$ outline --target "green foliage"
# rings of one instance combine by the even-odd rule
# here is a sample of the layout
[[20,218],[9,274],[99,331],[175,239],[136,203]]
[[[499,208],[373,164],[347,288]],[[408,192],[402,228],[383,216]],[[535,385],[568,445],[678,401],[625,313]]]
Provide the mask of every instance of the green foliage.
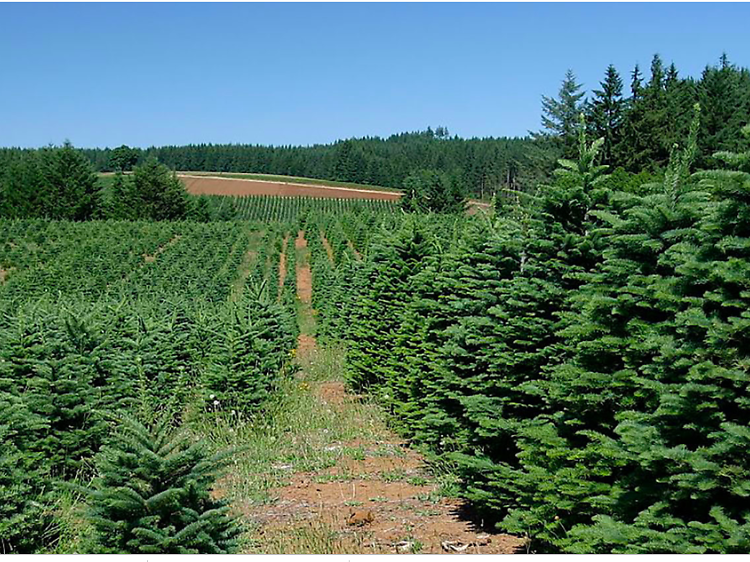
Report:
[[47,147],[37,152],[27,151],[6,154],[4,158],[0,158],[0,216],[19,218],[37,217],[54,219],[83,220],[94,218],[101,212],[101,206],[96,176],[90,163],[83,154],[73,148],[71,144],[66,142],[62,147]]
[[131,170],[137,163],[139,156],[139,150],[131,148],[126,145],[121,145],[121,146],[112,150],[109,155],[109,164],[112,170],[123,172]]
[[222,325],[222,331],[213,336],[217,338],[220,352],[204,376],[205,392],[210,392],[208,407],[213,409],[234,410],[246,415],[270,396],[277,386],[279,375],[289,360],[289,352],[294,346],[296,334],[292,330],[287,308],[269,300],[268,296],[239,302],[234,306],[228,321]]
[[561,84],[557,99],[544,96],[542,98],[542,124],[547,134],[552,136],[558,143],[565,158],[575,155],[578,117],[583,108],[582,99],[586,94],[581,89],[582,85],[577,82],[573,71],[569,69],[566,73],[565,77]]
[[34,450],[34,446],[48,427],[43,418],[32,413],[20,399],[9,394],[0,392],[0,553],[31,553],[43,543],[43,534],[50,520],[44,509],[48,494],[44,454]]
[[166,415],[160,422],[148,427],[129,417],[123,417],[113,438],[96,458],[97,476],[88,492],[90,499],[90,517],[96,531],[95,545],[91,549],[96,552],[162,554],[208,553],[215,554],[234,552],[237,547],[238,526],[228,514],[228,507],[223,502],[212,499],[210,492],[218,476],[218,471],[227,458],[227,454],[210,456],[205,445],[184,432],[172,430]]
[[606,71],[605,79],[601,83],[601,89],[593,91],[594,97],[589,107],[591,124],[594,137],[603,139],[602,154],[602,160],[606,163],[613,162],[615,148],[621,140],[626,108],[626,103],[622,96],[623,85],[619,74],[613,65],[609,65]]
[[0,268],[11,273],[0,284],[0,494],[4,503],[0,511],[0,551],[37,552],[54,546],[63,530],[54,515],[60,500],[58,482],[87,482],[93,474],[93,461],[112,431],[111,419],[124,411],[146,417],[168,410],[175,420],[208,414],[203,406],[214,387],[208,385],[219,366],[232,384],[220,387],[222,401],[249,416],[272,393],[285,369],[295,342],[294,301],[285,298],[278,302],[276,292],[263,296],[251,289],[273,275],[272,255],[281,245],[282,228],[268,228],[268,265],[244,280],[245,259],[256,235],[246,223],[214,223],[103,221],[76,222],[37,220],[3,221],[0,230]]
[[[350,382],[368,390],[393,412],[403,433],[456,466],[474,510],[507,531],[531,536],[534,550],[577,552],[746,552],[750,541],[750,513],[747,508],[750,406],[746,398],[750,343],[750,285],[750,149],[713,155],[725,168],[690,174],[698,151],[700,128],[696,110],[684,145],[672,148],[668,166],[658,182],[622,171],[609,178],[597,161],[604,141],[586,142],[580,125],[578,160],[561,160],[556,182],[543,187],[509,218],[474,221],[455,236],[401,220],[401,231],[390,225],[374,237],[365,260],[345,276],[322,268],[324,282],[346,283],[340,334],[347,338]],[[656,61],[656,82],[674,80],[674,69],[661,72]]]
[[404,194],[401,199],[401,207],[405,210],[415,212],[460,213],[465,209],[465,197],[460,185],[446,174],[429,170],[422,170],[407,177],[404,182],[403,189]]
[[199,209],[191,209],[190,201],[186,190],[184,186],[174,173],[154,159],[149,159],[141,166],[136,167],[131,176],[118,176],[111,195],[111,204],[114,218],[124,218],[134,220],[177,220],[186,218],[192,210],[199,213]]
[[336,199],[298,196],[296,197],[256,196],[232,197],[215,195],[202,197],[207,203],[211,219],[216,221],[229,220],[243,220],[265,222],[275,222],[292,223],[309,214],[327,214],[336,216],[345,213],[359,212],[364,213],[382,213],[395,212],[399,209],[397,203],[388,200],[360,199]]

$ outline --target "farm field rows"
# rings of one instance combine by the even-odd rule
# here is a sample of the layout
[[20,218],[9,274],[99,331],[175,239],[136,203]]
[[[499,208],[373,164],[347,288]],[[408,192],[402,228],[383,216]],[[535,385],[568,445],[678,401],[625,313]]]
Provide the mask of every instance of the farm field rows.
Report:
[[[237,221],[212,223],[95,221],[80,223],[34,220],[2,221],[0,264],[4,273],[0,288],[0,391],[21,398],[24,411],[48,422],[25,446],[24,454],[38,464],[22,477],[29,495],[42,494],[42,502],[16,496],[17,508],[30,522],[2,536],[4,551],[73,552],[91,538],[92,528],[85,523],[86,497],[61,489],[49,497],[42,492],[50,479],[86,486],[96,474],[93,464],[121,412],[153,420],[165,413],[185,431],[219,451],[230,445],[252,451],[235,457],[234,469],[216,485],[216,500],[232,508],[242,525],[241,550],[249,552],[308,552],[311,547],[326,552],[441,552],[454,546],[484,553],[514,551],[523,542],[513,537],[478,531],[454,513],[462,506],[449,479],[431,471],[424,460],[388,429],[381,407],[344,391],[343,353],[332,340],[322,348],[316,343],[317,316],[312,307],[332,285],[322,286],[321,259],[329,266],[363,261],[377,224],[393,212],[324,208],[300,218],[294,199],[268,198],[291,209],[280,214],[296,220]],[[330,491],[314,510],[306,497],[321,486]],[[267,424],[282,428],[277,444],[268,443]],[[297,440],[316,442],[315,450],[299,450]],[[360,492],[342,495],[333,491],[351,485]],[[364,517],[362,525],[351,525],[351,517]],[[308,487],[304,494],[290,478]]]
[[[678,155],[662,181],[620,189],[595,162],[598,143],[586,144],[583,132],[579,162],[562,161],[557,181],[533,202],[480,216],[400,211],[388,201],[216,196],[200,200],[209,207],[231,203],[226,222],[3,220],[0,234],[0,434],[8,451],[0,461],[0,491],[8,517],[0,518],[2,550],[72,552],[92,544],[117,551],[170,552],[175,539],[185,551],[306,552],[746,552],[750,541],[747,458],[750,266],[747,193],[750,153],[717,155],[738,169],[689,173],[690,146]],[[162,434],[167,426],[179,432],[196,477],[163,495],[165,482],[143,484],[144,466],[133,470],[133,462],[172,466]],[[228,463],[222,477],[201,475],[209,453]],[[120,532],[113,522],[133,519],[141,526]],[[125,535],[128,544],[105,541]]]

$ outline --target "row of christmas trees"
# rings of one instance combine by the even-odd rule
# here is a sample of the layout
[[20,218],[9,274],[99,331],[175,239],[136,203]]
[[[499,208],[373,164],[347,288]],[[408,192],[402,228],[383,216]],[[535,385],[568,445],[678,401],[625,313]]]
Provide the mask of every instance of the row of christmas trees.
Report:
[[[573,552],[746,552],[750,546],[750,461],[746,455],[750,442],[750,151],[714,154],[721,167],[692,173],[699,119],[697,106],[688,140],[673,150],[663,182],[625,189],[598,164],[602,141],[588,143],[580,126],[577,160],[561,160],[555,181],[500,217],[485,221],[429,216],[405,218],[400,228],[379,234],[364,262],[348,262],[338,279],[349,285],[338,293],[345,301],[329,322],[347,342],[350,385],[371,391],[389,407],[407,435],[453,465],[463,478],[464,492],[484,517],[494,519],[502,529],[531,537],[536,549]],[[750,127],[743,129],[748,147]]]
[[[226,506],[209,494],[230,452],[217,455],[194,428],[207,419],[247,421],[275,390],[288,365],[297,336],[293,275],[279,288],[278,266],[283,237],[269,228],[259,250],[257,264],[228,303],[226,292],[218,303],[184,297],[190,293],[165,295],[149,277],[144,285],[131,287],[141,298],[117,300],[101,297],[91,303],[69,295],[46,299],[32,295],[26,302],[0,298],[0,553],[51,552],[70,529],[60,515],[70,497],[81,497],[85,511],[75,515],[85,521],[74,548],[81,551],[122,553],[218,553],[236,550],[238,529]],[[191,269],[202,288],[211,285],[203,275],[219,276],[215,269]],[[143,267],[163,268],[167,260],[163,257]],[[199,228],[193,234],[206,244],[207,235]]]

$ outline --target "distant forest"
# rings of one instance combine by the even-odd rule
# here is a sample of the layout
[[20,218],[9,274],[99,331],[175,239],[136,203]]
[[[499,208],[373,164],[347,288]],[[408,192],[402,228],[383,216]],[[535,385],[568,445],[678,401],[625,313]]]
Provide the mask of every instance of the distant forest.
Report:
[[556,96],[542,97],[542,130],[521,138],[458,138],[443,127],[393,135],[387,138],[369,137],[339,141],[331,144],[307,146],[216,145],[212,144],[154,147],[146,149],[82,149],[97,171],[125,169],[154,157],[175,170],[261,173],[298,176],[401,188],[406,178],[419,171],[430,170],[446,174],[470,195],[487,197],[500,190],[531,188],[547,177],[560,157],[570,157],[576,155],[576,133],[580,115],[584,115],[591,136],[604,139],[602,162],[630,173],[659,174],[668,161],[670,152],[680,139],[686,138],[695,102],[701,104],[701,126],[698,137],[699,155],[696,163],[699,168],[712,165],[709,155],[721,150],[736,151],[741,128],[750,118],[750,70],[733,65],[724,54],[717,64],[707,66],[699,78],[681,77],[674,64],[666,65],[659,55],[655,55],[647,72],[636,66],[624,79],[613,66],[608,67],[598,87],[587,93],[569,70]]

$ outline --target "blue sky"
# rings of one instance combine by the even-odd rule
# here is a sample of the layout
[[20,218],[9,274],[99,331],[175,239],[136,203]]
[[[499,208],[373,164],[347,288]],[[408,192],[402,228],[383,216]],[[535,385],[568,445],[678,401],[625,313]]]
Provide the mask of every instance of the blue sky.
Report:
[[174,4],[0,4],[0,146],[38,146],[70,140],[77,146],[152,145],[221,142],[277,144],[314,144],[353,136],[382,135],[443,125],[461,136],[514,136],[539,128],[541,94],[555,94],[566,69],[572,68],[586,88],[596,87],[609,62],[627,76],[636,62],[647,70],[654,52],[677,65],[681,75],[696,75],[726,51],[734,63],[750,67],[750,42],[748,38],[749,4]]

